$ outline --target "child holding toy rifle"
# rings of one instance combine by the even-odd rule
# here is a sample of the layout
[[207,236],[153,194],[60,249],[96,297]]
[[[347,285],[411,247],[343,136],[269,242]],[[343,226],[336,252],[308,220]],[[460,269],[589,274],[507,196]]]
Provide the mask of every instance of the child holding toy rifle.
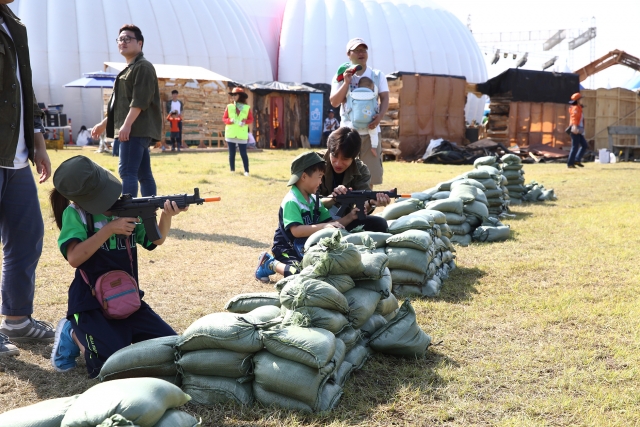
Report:
[[61,373],[76,367],[76,358],[82,353],[85,359],[89,378],[96,377],[105,361],[116,351],[133,343],[159,337],[175,335],[175,331],[141,299],[144,295],[138,285],[137,246],[150,250],[164,243],[173,217],[188,208],[180,209],[175,202],[165,201],[159,223],[161,239],[150,241],[142,224],[134,217],[115,217],[108,211],[123,191],[121,182],[108,171],[84,156],[75,156],[62,163],[54,173],[54,186],[50,198],[56,224],[61,230],[58,242],[62,254],[76,271],[68,292],[68,314],[58,323],[51,358],[52,366]]
[[314,233],[325,228],[344,228],[357,218],[357,208],[338,220],[333,220],[329,212],[315,194],[321,184],[325,168],[325,161],[316,152],[306,152],[295,158],[291,165],[291,177],[288,183],[292,188],[283,199],[279,211],[278,227],[275,232],[272,250],[273,256],[266,252],[261,253],[255,275],[256,279],[266,283],[272,274],[279,273],[286,277],[299,272],[298,264],[302,261],[304,244],[308,237]]

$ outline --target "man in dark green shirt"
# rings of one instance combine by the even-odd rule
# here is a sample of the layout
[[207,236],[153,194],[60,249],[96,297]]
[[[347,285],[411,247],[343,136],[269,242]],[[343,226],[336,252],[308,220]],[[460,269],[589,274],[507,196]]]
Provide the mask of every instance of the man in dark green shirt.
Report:
[[151,169],[149,151],[149,147],[153,142],[161,140],[163,118],[157,77],[153,65],[145,59],[142,50],[144,39],[138,26],[127,24],[120,28],[117,40],[119,51],[125,58],[128,65],[117,77],[109,104],[107,117],[92,129],[92,137],[97,138],[106,128],[107,136],[114,138],[114,151],[119,149],[119,172],[123,185],[123,194],[129,193],[136,198],[138,191],[138,181],[140,181],[140,188],[142,196],[156,195],[156,184]]

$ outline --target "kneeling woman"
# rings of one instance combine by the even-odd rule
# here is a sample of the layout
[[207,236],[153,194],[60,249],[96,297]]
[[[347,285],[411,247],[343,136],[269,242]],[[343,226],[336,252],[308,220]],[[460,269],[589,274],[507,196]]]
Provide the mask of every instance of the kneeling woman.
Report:
[[[328,150],[318,153],[325,158],[326,166],[324,176],[319,190],[325,207],[331,208],[335,200],[330,197],[339,194],[344,194],[349,190],[370,190],[371,176],[368,168],[357,156],[361,149],[361,138],[356,130],[348,127],[342,127],[330,133],[327,143]],[[355,220],[346,227],[349,231],[363,224],[365,231],[388,232],[387,221],[381,217],[369,215],[363,220]],[[376,200],[371,200],[364,205],[368,215],[378,206],[387,206],[390,202],[389,196],[379,193]],[[337,209],[331,209],[332,214]]]

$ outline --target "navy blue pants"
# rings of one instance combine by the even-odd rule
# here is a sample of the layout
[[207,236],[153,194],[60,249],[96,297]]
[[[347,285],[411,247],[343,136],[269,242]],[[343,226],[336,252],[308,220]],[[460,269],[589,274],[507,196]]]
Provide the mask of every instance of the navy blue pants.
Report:
[[127,318],[119,320],[109,319],[104,316],[100,309],[81,312],[73,316],[68,316],[76,336],[85,349],[85,359],[89,377],[94,378],[99,375],[102,366],[113,353],[131,344],[159,337],[178,335],[175,331],[143,301],[140,309]]
[[33,314],[33,305],[35,285],[35,272],[42,250],[43,244],[44,226],[35,181],[30,166],[19,169],[10,169],[0,168],[0,237],[3,247],[2,275],[1,294],[2,300],[1,315],[26,316]]
[[365,219],[363,220],[356,219],[350,223],[345,227],[348,232],[359,226],[363,225],[365,231],[375,232],[379,232],[388,233],[388,226],[387,222],[384,218],[377,216],[371,215],[367,215]]
[[247,144],[237,143],[227,141],[229,156],[230,171],[233,172],[235,171],[236,144],[239,151],[240,151],[240,155],[243,163],[244,171],[248,173],[249,171],[249,162],[247,154]]
[[130,194],[136,198],[138,194],[138,180],[140,183],[140,192],[143,197],[157,195],[157,189],[155,180],[152,173],[150,161],[149,147],[152,141],[150,137],[130,137],[128,141],[123,142],[118,139],[114,140],[119,144],[119,173],[123,187],[122,194]]
[[572,144],[567,164],[569,165],[573,165],[577,162],[581,162],[581,160],[588,148],[587,142],[583,134],[577,134],[571,133],[571,138]]

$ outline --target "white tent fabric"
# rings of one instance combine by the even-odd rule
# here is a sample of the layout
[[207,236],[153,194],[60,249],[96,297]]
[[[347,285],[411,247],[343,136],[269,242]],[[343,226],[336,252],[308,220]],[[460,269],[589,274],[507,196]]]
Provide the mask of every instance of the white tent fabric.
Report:
[[[202,67],[179,65],[153,64],[156,74],[159,79],[181,79],[192,80],[200,82],[208,82],[215,83],[215,86],[224,91],[227,87],[225,83],[233,80]],[[118,73],[126,68],[127,64],[124,62],[104,62],[105,68],[110,68],[114,70]],[[193,83],[197,85],[198,82]]]
[[[339,65],[347,60],[346,43],[350,38],[361,37],[369,44],[369,65],[386,73],[395,71],[416,72],[465,76],[469,83],[479,83],[487,81],[487,73],[484,59],[471,33],[457,18],[430,0],[288,0],[283,17],[278,64],[278,79],[284,81],[297,81],[313,83],[330,83]],[[467,101],[466,114],[467,121],[482,119],[485,100],[470,94]]]
[[63,85],[82,76],[83,73],[101,69],[105,61],[123,62],[115,41],[119,28],[126,23],[133,23],[140,27],[145,38],[144,52],[147,59],[156,64],[166,64],[199,66],[239,81],[272,80],[273,75],[270,60],[260,35],[236,0],[182,0],[178,2],[167,0],[15,0],[9,6],[27,27],[35,93],[39,101],[48,104],[64,104],[64,112],[73,120],[74,130],[81,125],[92,126],[99,121],[100,90],[64,89]]

